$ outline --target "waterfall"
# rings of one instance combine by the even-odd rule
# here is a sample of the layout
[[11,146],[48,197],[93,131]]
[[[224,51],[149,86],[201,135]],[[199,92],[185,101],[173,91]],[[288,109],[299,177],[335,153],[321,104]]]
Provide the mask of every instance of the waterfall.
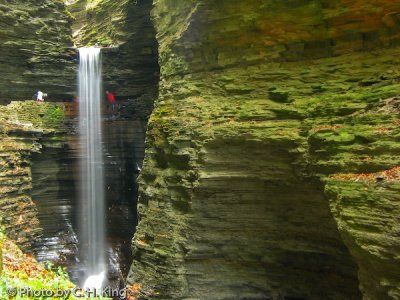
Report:
[[[101,70],[101,57],[99,48],[81,48],[79,51],[79,72],[78,76],[79,82],[79,123],[80,145],[80,201],[81,205],[80,210],[80,244],[81,260],[85,267],[86,272],[85,277],[87,279],[85,285],[89,282],[93,282],[93,278],[98,274],[103,274],[106,269],[105,251],[106,253],[105,236],[104,172],[103,167],[102,134],[101,117],[101,93],[102,89]],[[97,287],[98,283],[90,283],[92,288]]]

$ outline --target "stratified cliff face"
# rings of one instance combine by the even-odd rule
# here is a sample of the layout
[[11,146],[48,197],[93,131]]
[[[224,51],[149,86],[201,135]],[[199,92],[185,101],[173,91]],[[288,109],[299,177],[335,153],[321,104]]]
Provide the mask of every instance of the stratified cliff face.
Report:
[[101,1],[85,0],[77,0],[68,7],[75,18],[72,28],[75,42],[78,46],[94,46],[111,47],[111,50],[103,49],[103,79],[105,89],[112,91],[119,97],[128,98],[135,98],[145,94],[153,96],[150,102],[152,103],[157,94],[159,75],[157,44],[154,28],[150,18],[150,11],[153,5],[151,0],[132,1],[126,0],[105,0]]
[[146,294],[159,292],[162,299],[399,299],[400,267],[398,169],[376,174],[400,164],[398,141],[399,108],[400,74],[397,59],[400,29],[399,4],[392,1],[289,1],[178,1],[159,0],[154,2],[153,16],[158,39],[161,71],[160,96],[150,121],[145,162],[140,178],[139,223],[133,242],[134,261],[127,281]]
[[31,101],[25,102],[13,102],[7,106],[0,107],[0,134],[1,138],[0,145],[0,216],[2,219],[1,224],[5,226],[7,236],[12,239],[25,251],[33,251],[32,245],[41,234],[41,229],[37,215],[37,209],[31,197],[32,182],[31,165],[31,154],[40,152],[44,136],[49,139],[49,146],[58,147],[60,138],[56,134],[63,119],[63,113],[61,109],[51,104],[45,103],[38,103]]
[[20,0],[16,1],[4,0],[0,5],[0,67],[2,74],[0,81],[0,100],[30,99],[35,92],[39,89],[47,93],[52,100],[66,100],[71,99],[75,91],[75,50],[71,49],[72,45],[71,28],[71,19],[66,12],[63,1],[48,0],[44,1],[32,0]]

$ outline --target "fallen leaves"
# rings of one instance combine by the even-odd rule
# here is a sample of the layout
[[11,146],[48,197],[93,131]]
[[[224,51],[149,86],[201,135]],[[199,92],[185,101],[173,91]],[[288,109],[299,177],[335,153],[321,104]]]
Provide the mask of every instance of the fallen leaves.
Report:
[[141,289],[141,285],[137,283],[134,284],[130,286],[127,286],[126,292],[127,291],[126,295],[127,300],[134,300],[138,299],[138,296],[140,296]]
[[330,177],[332,179],[339,180],[343,180],[359,182],[377,182],[384,181],[393,182],[400,181],[400,166],[398,166],[384,171],[373,173],[369,173],[347,174],[337,174]]
[[152,288],[146,288],[142,287],[142,285],[138,283],[134,283],[126,288],[126,299],[129,300],[133,300],[146,299],[153,298],[159,296],[159,293],[154,291]]
[[334,130],[339,129],[343,127],[343,125],[337,124],[333,125],[320,125],[313,128],[314,133],[315,132],[318,132],[324,130]]
[[18,249],[16,245],[12,243],[9,239],[5,239],[3,247],[3,266],[5,270],[9,274],[16,274],[19,276],[25,276],[28,278],[40,278],[44,276],[49,276],[50,272],[38,263],[35,258],[30,255],[25,255]]
[[16,225],[20,225],[24,223],[23,217],[24,216],[20,215],[16,223]]
[[148,245],[145,241],[138,239],[136,240],[136,244],[143,246],[148,246]]
[[380,128],[376,130],[376,133],[381,134],[387,134],[392,130],[389,128]]

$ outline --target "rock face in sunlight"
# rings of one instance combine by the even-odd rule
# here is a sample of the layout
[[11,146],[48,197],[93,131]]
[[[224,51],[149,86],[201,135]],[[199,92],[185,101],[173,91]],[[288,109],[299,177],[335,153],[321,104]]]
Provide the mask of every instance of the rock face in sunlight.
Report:
[[43,137],[51,137],[49,146],[57,147],[57,137],[54,133],[60,129],[60,125],[63,119],[63,113],[61,109],[51,104],[45,103],[37,103],[30,101],[28,102],[12,102],[10,105],[0,108],[0,134],[1,138],[0,145],[0,199],[0,208],[7,235],[12,239],[25,251],[32,251],[32,245],[40,235],[42,230],[37,217],[37,209],[31,197],[30,193],[32,188],[31,165],[31,157],[32,153],[40,152],[42,146],[41,144]]
[[381,0],[371,3],[363,1],[283,1],[180,1],[156,0],[152,13],[158,40],[161,71],[160,96],[150,121],[145,162],[140,178],[139,223],[133,242],[134,260],[128,280],[130,284],[153,289],[166,298],[245,299],[398,299],[400,290],[399,193],[399,180],[379,173],[399,165],[399,123],[400,65],[397,59],[400,31],[399,4],[393,1]]
[[0,79],[0,87],[1,91],[0,100],[30,99],[37,90],[41,89],[48,93],[50,98],[54,100],[63,100],[72,99],[75,88],[75,50],[68,48],[73,46],[70,29],[70,19],[65,10],[65,6],[62,1],[53,1],[21,0],[13,1],[5,0],[0,5],[0,21],[1,25],[0,40],[0,66],[3,75]]

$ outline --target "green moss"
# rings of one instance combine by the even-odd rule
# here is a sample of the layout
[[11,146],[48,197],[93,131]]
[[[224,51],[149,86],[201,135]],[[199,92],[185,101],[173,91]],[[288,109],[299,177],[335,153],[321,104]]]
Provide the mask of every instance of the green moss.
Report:
[[[258,220],[256,211],[249,215],[244,202],[251,201],[251,208],[260,208],[261,226],[267,224],[266,231],[271,235],[297,221],[287,217],[291,211],[300,211],[292,239],[298,239],[297,229],[305,228],[303,250],[313,252],[306,243],[310,241],[324,257],[335,257],[335,268],[340,265],[340,254],[358,262],[361,276],[369,275],[374,280],[359,278],[363,289],[388,289],[383,282],[398,290],[398,274],[393,275],[385,262],[398,263],[397,220],[392,211],[398,211],[398,190],[393,184],[368,185],[352,182],[326,181],[325,194],[319,192],[321,180],[337,173],[378,171],[400,164],[399,135],[395,122],[399,119],[399,108],[382,109],[378,106],[393,96],[400,95],[400,78],[397,48],[369,51],[367,35],[383,23],[375,5],[366,7],[361,1],[320,5],[319,1],[248,1],[236,2],[228,1],[159,1],[154,2],[153,16],[159,44],[161,70],[160,97],[151,118],[147,140],[146,160],[140,186],[141,218],[134,241],[135,260],[130,280],[159,287],[166,298],[181,298],[232,289],[210,286],[200,272],[192,276],[188,274],[195,261],[222,258],[230,242],[224,242],[225,228],[231,228],[240,214],[239,226]],[[272,249],[263,262],[268,262],[264,269],[273,270],[274,256],[285,256],[285,262],[277,265],[283,279],[294,271],[285,267],[297,263],[301,250],[283,243],[281,234],[278,240],[258,250],[254,235],[250,244],[255,253]],[[350,249],[352,257],[346,253],[340,239],[329,247],[322,247],[319,238],[311,238],[311,233],[329,222],[322,222],[315,205],[310,205],[310,201],[318,196],[316,202],[326,208],[326,220],[332,223],[330,229],[336,232],[337,226],[345,243]],[[280,287],[291,280],[276,283],[278,276],[250,276],[239,282],[251,281],[251,286],[257,286],[257,279],[263,279],[256,291],[269,295],[275,284]],[[331,285],[319,295],[310,296],[306,290],[300,298],[358,298],[358,281],[344,295],[336,295]],[[350,278],[355,278],[357,270],[349,271],[350,264],[342,262],[344,269],[334,275],[334,281],[343,276],[346,289]],[[237,245],[240,235],[239,227],[228,256],[248,262]],[[210,274],[214,282],[228,282],[226,274],[242,275],[235,268],[224,274],[215,268]],[[318,187],[303,198],[304,186],[316,182]],[[260,256],[249,255],[254,266],[260,266]],[[364,271],[369,261],[373,261],[374,275]],[[375,297],[366,291],[366,298],[387,300],[388,296]],[[318,268],[316,282],[320,285],[323,271]],[[279,217],[286,222],[284,226],[273,226]],[[240,208],[228,214],[230,202]],[[161,248],[165,251],[160,260],[155,253]],[[354,18],[361,11],[365,13],[366,19]],[[311,226],[303,220],[315,216]],[[230,270],[226,260],[221,259],[224,269]],[[243,237],[244,245],[249,245],[247,232]],[[388,228],[380,216],[390,219]],[[376,39],[389,45],[392,41]],[[191,171],[196,176],[184,177]],[[264,218],[270,210],[272,218]],[[290,186],[299,179],[299,185]],[[141,246],[142,237],[147,246]],[[240,284],[240,293],[246,284]],[[224,295],[219,298],[235,298]]]
[[104,0],[100,1],[86,0],[81,0],[74,3],[68,7],[71,14],[75,16],[75,22],[81,26],[81,31],[75,42],[80,45],[95,45],[104,46],[119,45],[127,41],[131,33],[127,31],[126,24],[132,22],[133,15],[127,13],[133,5],[128,0],[118,1]]
[[59,130],[62,126],[65,119],[63,110],[55,104],[44,102],[40,103],[35,101],[14,101],[3,110],[3,114],[7,115],[6,119],[11,123],[28,127],[33,127],[30,129],[41,130],[47,132],[51,132]]
[[65,119],[64,111],[58,106],[49,106],[46,111],[45,114],[42,119],[43,120],[43,124],[45,127],[54,128],[59,128],[62,124]]

